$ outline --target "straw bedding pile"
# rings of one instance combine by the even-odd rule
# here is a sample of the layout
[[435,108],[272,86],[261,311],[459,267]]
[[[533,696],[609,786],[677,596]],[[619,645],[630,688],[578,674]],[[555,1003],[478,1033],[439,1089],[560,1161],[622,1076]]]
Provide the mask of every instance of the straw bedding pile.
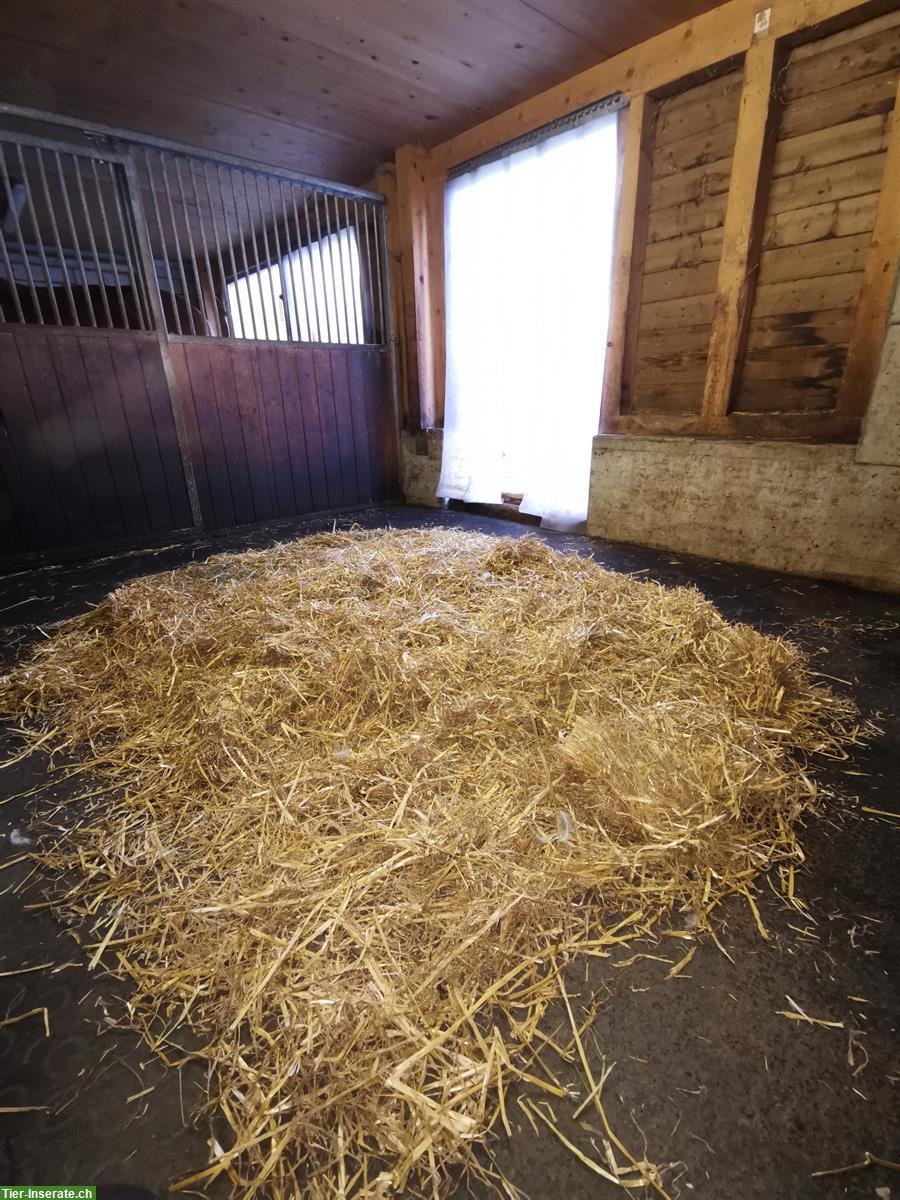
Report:
[[[0,712],[19,718],[27,735],[80,755],[99,794],[43,859],[65,881],[54,903],[90,928],[91,954],[134,985],[127,1018],[173,1062],[188,1025],[210,1065],[209,1111],[217,1131],[211,1159],[185,1187],[226,1172],[240,1195],[385,1196],[403,1191],[438,1196],[458,1166],[491,1171],[477,1148],[489,1128],[509,1128],[512,1081],[540,1076],[553,1105],[575,1104],[540,1068],[541,1016],[562,986],[561,968],[577,953],[604,954],[675,906],[692,910],[701,929],[723,895],[748,889],[756,873],[799,854],[793,828],[815,791],[801,761],[810,752],[838,753],[852,713],[813,679],[796,647],[726,622],[698,592],[636,581],[529,539],[498,539],[453,531],[333,533],[268,550],[218,558],[123,586],[87,615],[69,621],[0,683]],[[654,1171],[616,1141],[604,1171],[626,1185],[662,1187]]]

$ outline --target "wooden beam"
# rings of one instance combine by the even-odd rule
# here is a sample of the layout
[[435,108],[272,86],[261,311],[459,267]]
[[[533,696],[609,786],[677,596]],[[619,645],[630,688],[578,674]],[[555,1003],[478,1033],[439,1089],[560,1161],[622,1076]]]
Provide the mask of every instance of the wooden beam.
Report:
[[404,410],[409,428],[415,431],[436,426],[443,421],[444,326],[443,283],[443,174],[435,171],[428,151],[412,146],[403,146],[396,151],[396,169],[399,264],[402,280],[403,312],[397,316],[404,321],[405,370],[407,394]]
[[730,185],[728,195],[711,330],[702,412],[705,424],[727,414],[745,343],[759,254],[779,112],[773,93],[778,56],[775,38],[768,36],[751,46],[746,55]]
[[[714,64],[745,53],[752,43],[756,13],[766,7],[764,0],[733,0],[616,55],[432,148],[433,164],[441,171],[619,91],[630,97],[645,92],[653,92]],[[780,0],[771,6],[771,36],[777,40],[793,36],[810,27],[839,21],[858,8],[860,22],[876,12],[886,11],[895,0]]]
[[643,94],[635,97],[627,111],[619,116],[620,129],[625,128],[620,160],[609,321],[601,406],[601,432],[607,432],[611,423],[622,411],[623,387],[627,374],[629,339],[634,340],[636,329],[635,313],[639,305],[649,207],[649,189],[652,164],[649,142],[655,111],[655,102]]
[[862,288],[855,315],[842,382],[837,401],[837,412],[843,416],[861,418],[866,411],[876,379],[881,348],[887,324],[895,280],[900,262],[900,84],[898,84],[872,241],[866,258]]

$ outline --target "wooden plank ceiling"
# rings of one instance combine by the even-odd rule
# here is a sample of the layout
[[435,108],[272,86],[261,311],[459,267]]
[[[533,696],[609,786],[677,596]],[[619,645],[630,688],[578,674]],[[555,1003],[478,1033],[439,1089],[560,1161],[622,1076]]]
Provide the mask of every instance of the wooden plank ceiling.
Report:
[[7,0],[0,13],[1,100],[165,137],[350,183],[361,183],[403,143],[431,145],[599,61],[717,5],[717,0],[430,0],[153,0]]

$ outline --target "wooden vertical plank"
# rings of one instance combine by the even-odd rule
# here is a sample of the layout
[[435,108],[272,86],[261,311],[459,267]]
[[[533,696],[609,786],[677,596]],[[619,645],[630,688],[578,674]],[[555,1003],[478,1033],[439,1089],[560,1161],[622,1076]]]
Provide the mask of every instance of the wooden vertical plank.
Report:
[[[141,338],[136,343],[145,382],[148,400],[172,513],[173,529],[188,529],[194,524],[194,514],[192,510],[184,464],[185,452],[193,472],[193,458],[190,452],[190,444],[182,418],[182,430],[185,441],[184,448],[179,442],[173,411],[169,378],[160,343],[157,339]],[[165,348],[169,356],[169,366],[174,388],[178,387],[171,366],[171,345]],[[179,407],[184,407],[186,403],[178,392]]]
[[414,430],[436,426],[443,422],[444,352],[444,289],[443,236],[445,171],[437,168],[428,151],[416,146],[402,146],[396,152],[396,172],[398,231],[401,271],[403,278],[403,310],[401,318],[405,325],[406,376],[408,395],[405,410],[407,424]]
[[235,379],[228,345],[212,343],[209,347],[209,364],[215,407],[217,412],[225,450],[227,471],[230,482],[236,525],[254,523],[255,512],[243,432],[237,400]]
[[348,357],[357,351],[343,347],[329,351],[337,430],[343,492],[345,506],[358,503],[361,497],[357,473],[356,452],[356,440],[353,419],[348,368]]
[[15,481],[20,483],[18,511],[22,527],[31,529],[34,548],[64,542],[68,534],[68,527],[46,456],[40,429],[37,425],[19,357],[15,334],[0,332],[0,377],[3,387],[0,409],[3,461],[10,491],[15,494]]
[[173,375],[181,402],[186,444],[192,465],[203,524],[208,527],[216,527],[217,521],[207,471],[207,466],[203,448],[203,443],[198,425],[196,407],[186,355],[186,344],[174,342],[169,345]]
[[22,372],[28,389],[34,419],[37,425],[37,433],[45,452],[47,466],[54,479],[55,489],[65,510],[71,544],[89,543],[98,540],[99,533],[85,479],[81,450],[74,434],[56,374],[48,335],[29,330],[16,337]]
[[150,521],[151,531],[158,532],[173,528],[174,520],[154,422],[141,361],[137,348],[131,339],[125,340],[113,334],[108,339],[110,353],[118,385],[120,401],[128,425],[136,459],[138,475]]
[[900,256],[900,84],[899,82],[891,119],[888,145],[872,241],[865,263],[861,293],[854,320],[843,377],[837,400],[837,413],[843,416],[861,418],[866,411],[877,375],[881,346],[885,333]]
[[122,402],[122,397],[110,351],[108,339],[97,336],[86,336],[81,339],[82,356],[101,429],[127,535],[133,537],[150,532],[151,522],[141,484],[136,452]]
[[183,345],[206,479],[212,507],[212,526],[224,529],[237,523],[228,465],[229,451],[220,423],[212,376],[212,348],[205,343],[183,343]]
[[392,403],[387,384],[388,366],[384,352],[368,351],[365,359],[364,378],[369,449],[373,488],[373,499],[384,500],[397,498],[400,493],[397,432]]
[[[267,345],[257,347],[256,364],[261,403],[265,410],[275,507],[278,517],[286,517],[305,510],[309,504],[299,507],[294,482],[293,458],[297,451],[305,458],[305,443],[295,446],[297,420],[289,433],[287,408],[283,392],[280,364],[291,353],[289,349]],[[294,413],[299,414],[295,385],[293,399]]]
[[329,507],[340,507],[345,503],[344,498],[340,453],[329,350],[324,349],[311,350],[315,394],[317,402],[322,440],[322,446]]
[[[234,381],[234,396],[243,439],[247,472],[253,504],[254,520],[258,522],[272,519],[275,515],[274,491],[272,485],[270,460],[260,392],[256,382],[254,366],[255,346],[248,344],[227,347]],[[223,344],[220,349],[227,350]]]
[[[323,510],[329,507],[328,482],[325,461],[325,449],[320,414],[314,362],[316,351],[310,348],[294,351],[293,356],[296,375],[298,401],[302,418],[307,455],[308,480],[310,489],[312,510]],[[289,382],[286,372],[283,381],[289,388]],[[295,472],[295,490],[300,486]]]
[[367,351],[350,350],[347,357],[350,403],[352,416],[357,474],[358,498],[363,501],[373,500],[372,465],[365,375]]
[[84,468],[84,474],[100,538],[117,539],[127,534],[92,390],[86,372],[81,350],[81,338],[69,335],[59,336],[49,335],[48,347],[53,359],[63,399],[73,424],[73,431]]
[[730,185],[727,202],[701,414],[704,426],[712,425],[728,413],[746,339],[768,191],[779,113],[774,94],[775,73],[781,57],[776,40],[770,36],[750,46],[746,54]]
[[628,372],[629,346],[633,352],[637,336],[637,315],[640,305],[640,292],[649,213],[649,193],[652,170],[652,152],[650,144],[655,113],[655,102],[644,94],[633,99],[625,115],[619,115],[620,131],[624,125],[619,179],[610,309],[601,403],[601,431],[608,431],[622,410]]

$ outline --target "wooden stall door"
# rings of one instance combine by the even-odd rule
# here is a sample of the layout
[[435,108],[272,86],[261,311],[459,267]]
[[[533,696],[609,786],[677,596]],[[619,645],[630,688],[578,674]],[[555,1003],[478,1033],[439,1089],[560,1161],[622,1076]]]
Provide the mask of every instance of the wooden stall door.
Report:
[[220,529],[394,498],[399,494],[396,431],[387,379],[387,351],[356,346],[315,347],[217,339],[171,339],[170,348],[181,402],[204,527]]
[[192,527],[191,513],[159,343],[154,333],[7,326],[0,334],[0,558],[29,553],[107,546]]

